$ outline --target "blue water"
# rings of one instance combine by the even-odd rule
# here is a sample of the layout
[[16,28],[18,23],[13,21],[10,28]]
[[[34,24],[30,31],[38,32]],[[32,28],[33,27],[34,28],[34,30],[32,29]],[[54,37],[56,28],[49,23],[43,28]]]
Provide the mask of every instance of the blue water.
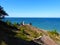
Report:
[[8,20],[12,22],[12,23],[16,22],[17,23],[21,23],[22,21],[26,22],[24,23],[27,24],[31,22],[33,26],[38,27],[36,28],[40,28],[46,30],[52,30],[56,29],[59,33],[60,31],[60,18],[5,18],[4,21]]

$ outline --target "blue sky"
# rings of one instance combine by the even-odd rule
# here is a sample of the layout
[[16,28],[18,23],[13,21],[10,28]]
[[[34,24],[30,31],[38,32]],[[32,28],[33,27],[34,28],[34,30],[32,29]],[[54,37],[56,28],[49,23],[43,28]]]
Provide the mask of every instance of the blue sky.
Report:
[[10,15],[7,17],[60,17],[60,0],[0,0],[0,4],[3,8],[4,6],[4,10]]

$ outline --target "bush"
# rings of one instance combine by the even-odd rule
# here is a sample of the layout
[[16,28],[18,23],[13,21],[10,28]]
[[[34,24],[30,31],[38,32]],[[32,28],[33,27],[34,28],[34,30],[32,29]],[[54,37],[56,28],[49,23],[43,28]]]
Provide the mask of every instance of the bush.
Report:
[[18,28],[18,26],[16,22],[14,22],[13,26]]
[[7,20],[6,23],[9,25],[13,24],[11,22]]
[[49,32],[53,35],[57,35],[58,37],[59,34],[55,28],[54,30],[50,31]]

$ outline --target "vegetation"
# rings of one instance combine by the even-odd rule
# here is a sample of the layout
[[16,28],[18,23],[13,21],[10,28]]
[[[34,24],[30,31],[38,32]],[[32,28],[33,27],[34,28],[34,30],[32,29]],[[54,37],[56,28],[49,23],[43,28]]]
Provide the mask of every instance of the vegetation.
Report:
[[60,36],[59,38],[60,34],[56,31],[58,30],[55,29],[51,31],[48,31],[48,35],[55,41],[60,41]]
[[28,41],[30,41],[34,38],[36,38],[40,35],[35,31],[33,30],[35,29],[31,29],[30,30],[31,26],[25,25],[23,26],[22,24],[19,28],[19,31],[18,31],[16,36]]
[[0,19],[4,18],[4,16],[9,15],[4,11],[3,7],[0,6]]
[[12,23],[8,20],[6,21],[7,25],[12,25]]
[[47,32],[49,32],[53,35],[57,35],[58,37],[59,34],[56,29],[55,30],[49,31]]
[[[7,20],[6,22],[4,22],[0,20],[0,45],[25,45],[26,44],[26,45],[28,45],[29,41],[32,41],[35,38],[39,37],[39,36],[43,36],[44,33],[43,31],[38,31],[38,29],[34,27],[32,27],[32,23],[30,23],[30,25],[20,25],[17,23],[16,22],[13,24],[11,22]],[[55,30],[49,31],[47,33],[50,37],[55,40],[60,40],[60,37],[59,36],[60,36],[60,34],[57,31],[56,29]],[[4,18],[4,16],[9,15],[3,10],[3,8],[0,6],[0,19]],[[31,44],[31,45],[34,45],[34,44]],[[56,37],[58,37],[57,39]],[[19,29],[16,29],[19,28]],[[21,24],[22,24],[22,23]],[[38,31],[38,32],[37,31]],[[25,44],[24,44],[25,43]],[[27,44],[26,43],[27,43]],[[37,45],[37,44],[36,44]]]
[[17,28],[18,28],[18,23],[14,22],[13,26]]

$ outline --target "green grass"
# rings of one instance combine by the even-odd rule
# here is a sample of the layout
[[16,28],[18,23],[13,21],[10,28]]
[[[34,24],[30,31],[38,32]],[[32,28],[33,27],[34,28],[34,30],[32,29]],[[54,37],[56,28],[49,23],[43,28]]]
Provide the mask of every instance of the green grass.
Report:
[[[59,38],[59,34],[57,31],[58,30],[51,30],[53,31],[48,31],[49,36],[54,40],[57,41],[59,41],[60,39],[58,39]],[[56,36],[57,37],[58,37],[57,39]]]
[[[40,36],[40,34],[39,34],[35,31],[33,29],[29,29],[31,28],[27,26],[20,26],[19,28],[19,32],[15,35],[18,37],[28,41],[33,40],[31,39],[36,38]],[[32,38],[28,38],[28,36],[30,37]]]

